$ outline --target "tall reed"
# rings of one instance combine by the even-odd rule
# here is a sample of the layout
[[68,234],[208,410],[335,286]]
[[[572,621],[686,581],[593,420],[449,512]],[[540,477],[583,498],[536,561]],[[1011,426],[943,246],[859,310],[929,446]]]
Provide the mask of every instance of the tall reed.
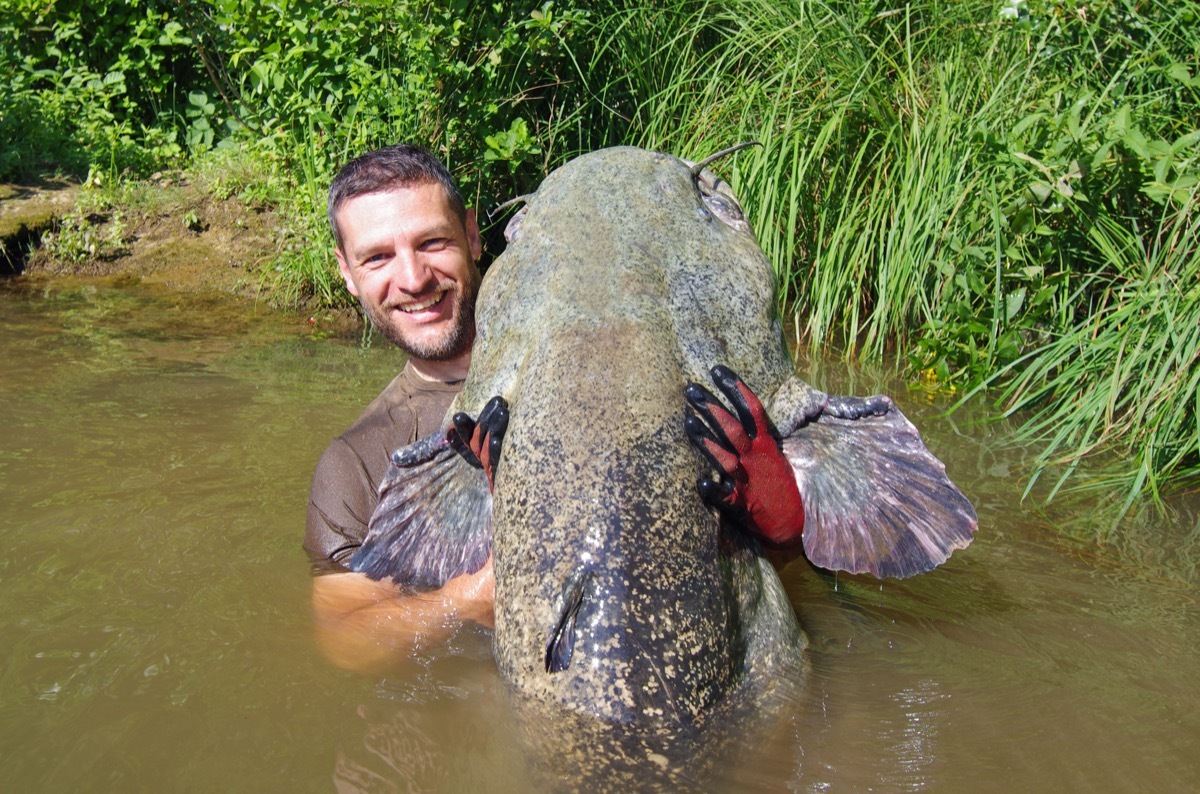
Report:
[[1000,370],[992,379],[1004,384],[1001,397],[1009,415],[1030,411],[1033,416],[1024,424],[1019,437],[1044,443],[1029,488],[1047,468],[1056,471],[1051,498],[1086,461],[1101,459],[1079,479],[1083,485],[1123,492],[1122,512],[1131,506],[1134,495],[1147,490],[1157,497],[1167,476],[1183,481],[1200,476],[1200,280],[1200,254],[1195,243],[1200,232],[1200,214],[1195,212],[1196,195],[1192,193],[1185,205],[1168,213],[1153,240],[1138,235],[1110,218],[1102,218],[1090,232],[1114,270],[1094,277],[1086,292],[1094,296],[1086,314],[1050,342]]
[[[872,359],[893,357],[945,390],[994,390],[1006,412],[1031,416],[1022,437],[1045,445],[1030,482],[1052,467],[1058,483],[1100,481],[1133,495],[1197,473],[1197,313],[1195,296],[1197,144],[1200,139],[1200,4],[1098,2],[1080,14],[1064,3],[919,0],[896,7],[815,0],[677,1],[621,8],[595,20],[595,49],[584,78],[593,96],[622,111],[628,127],[576,138],[579,149],[626,141],[696,158],[743,139],[763,142],[722,164],[753,219],[760,242],[778,271],[783,306],[800,340],[815,349]],[[1117,450],[1124,465],[1080,478],[1080,466],[1102,449]]]

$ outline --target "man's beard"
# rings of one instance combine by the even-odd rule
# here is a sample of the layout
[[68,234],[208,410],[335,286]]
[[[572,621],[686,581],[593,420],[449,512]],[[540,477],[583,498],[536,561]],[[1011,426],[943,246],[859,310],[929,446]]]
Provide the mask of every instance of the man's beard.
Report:
[[455,286],[450,299],[455,301],[455,324],[440,337],[430,340],[417,340],[406,338],[398,327],[392,322],[387,309],[370,307],[359,301],[372,324],[387,338],[413,358],[430,361],[447,361],[457,358],[471,350],[475,336],[475,305],[480,279],[477,275],[472,275],[467,282]]

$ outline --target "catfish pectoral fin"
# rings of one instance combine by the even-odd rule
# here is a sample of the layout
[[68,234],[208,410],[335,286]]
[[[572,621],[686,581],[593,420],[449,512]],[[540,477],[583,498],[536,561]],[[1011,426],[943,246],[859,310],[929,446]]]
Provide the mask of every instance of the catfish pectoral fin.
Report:
[[796,475],[805,510],[804,550],[809,561],[820,568],[901,578],[925,572],[944,562],[954,550],[968,546],[978,525],[974,507],[945,474],[945,466],[926,449],[915,427],[890,402],[877,399],[829,398],[836,410],[825,412],[784,439],[782,448]]
[[446,428],[394,453],[380,491],[380,500],[369,522],[367,537],[350,562],[351,570],[362,572],[374,579],[390,578],[398,584],[416,590],[437,589],[456,576],[477,571],[486,563],[492,545],[492,497],[486,476],[455,451],[447,437],[455,431]]

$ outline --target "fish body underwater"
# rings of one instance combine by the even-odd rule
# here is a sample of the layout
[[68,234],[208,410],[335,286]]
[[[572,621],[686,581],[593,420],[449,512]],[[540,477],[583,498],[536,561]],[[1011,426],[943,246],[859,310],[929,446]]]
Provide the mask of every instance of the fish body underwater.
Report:
[[712,469],[684,434],[686,383],[708,382],[713,365],[727,365],[763,400],[796,477],[805,510],[804,553],[817,566],[900,577],[930,569],[971,540],[975,513],[905,418],[887,399],[831,398],[795,377],[776,312],[773,274],[732,194],[715,176],[667,154],[620,146],[580,156],[549,175],[509,226],[510,245],[488,271],[477,300],[477,337],[467,381],[451,410],[477,415],[495,395],[505,398],[509,420],[493,486],[448,443],[452,426],[396,453],[366,542],[351,567],[419,590],[437,587],[456,574],[477,569],[491,552],[495,571],[495,658],[516,699],[568,712],[572,717],[657,738],[643,752],[658,764],[661,750],[703,734],[718,715],[759,698],[773,682],[803,673],[805,637],[775,571],[752,536],[703,502],[695,483]]

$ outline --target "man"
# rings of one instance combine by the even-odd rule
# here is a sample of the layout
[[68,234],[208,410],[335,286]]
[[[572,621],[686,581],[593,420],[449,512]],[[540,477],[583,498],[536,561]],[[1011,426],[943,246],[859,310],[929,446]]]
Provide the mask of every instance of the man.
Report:
[[[318,464],[311,489],[305,545],[321,573],[312,583],[318,639],[332,660],[343,666],[367,671],[405,652],[423,637],[447,631],[465,619],[491,625],[494,593],[491,560],[477,572],[457,577],[432,594],[408,595],[388,581],[374,581],[345,567],[364,539],[391,452],[442,427],[447,409],[466,376],[475,335],[474,302],[480,279],[475,263],[481,252],[478,225],[443,165],[419,147],[401,145],[370,152],[345,165],[331,185],[328,208],[340,273],[374,326],[410,355],[404,369],[348,430],[332,442]],[[687,398],[712,431],[693,426],[687,433],[718,471],[719,481],[702,480],[700,493],[713,507],[731,512],[739,523],[774,546],[793,546],[799,539],[804,520],[796,485],[759,402],[735,377],[721,389],[735,406],[736,417],[703,389]],[[493,460],[485,453],[482,465],[490,480]],[[463,438],[468,447],[480,440]]]
[[373,326],[410,356],[403,370],[366,409],[356,422],[327,448],[314,473],[308,508],[305,545],[318,570],[312,586],[318,640],[335,664],[365,670],[379,666],[428,635],[447,631],[463,619],[491,625],[493,584],[491,560],[478,572],[453,579],[440,590],[418,596],[405,593],[387,581],[374,581],[345,567],[364,539],[391,452],[442,427],[446,411],[467,373],[475,335],[474,306],[480,278],[476,264],[481,252],[478,224],[444,166],[422,148],[404,144],[368,152],[344,166],[331,185],[328,207],[338,265],[348,290],[358,299]]

